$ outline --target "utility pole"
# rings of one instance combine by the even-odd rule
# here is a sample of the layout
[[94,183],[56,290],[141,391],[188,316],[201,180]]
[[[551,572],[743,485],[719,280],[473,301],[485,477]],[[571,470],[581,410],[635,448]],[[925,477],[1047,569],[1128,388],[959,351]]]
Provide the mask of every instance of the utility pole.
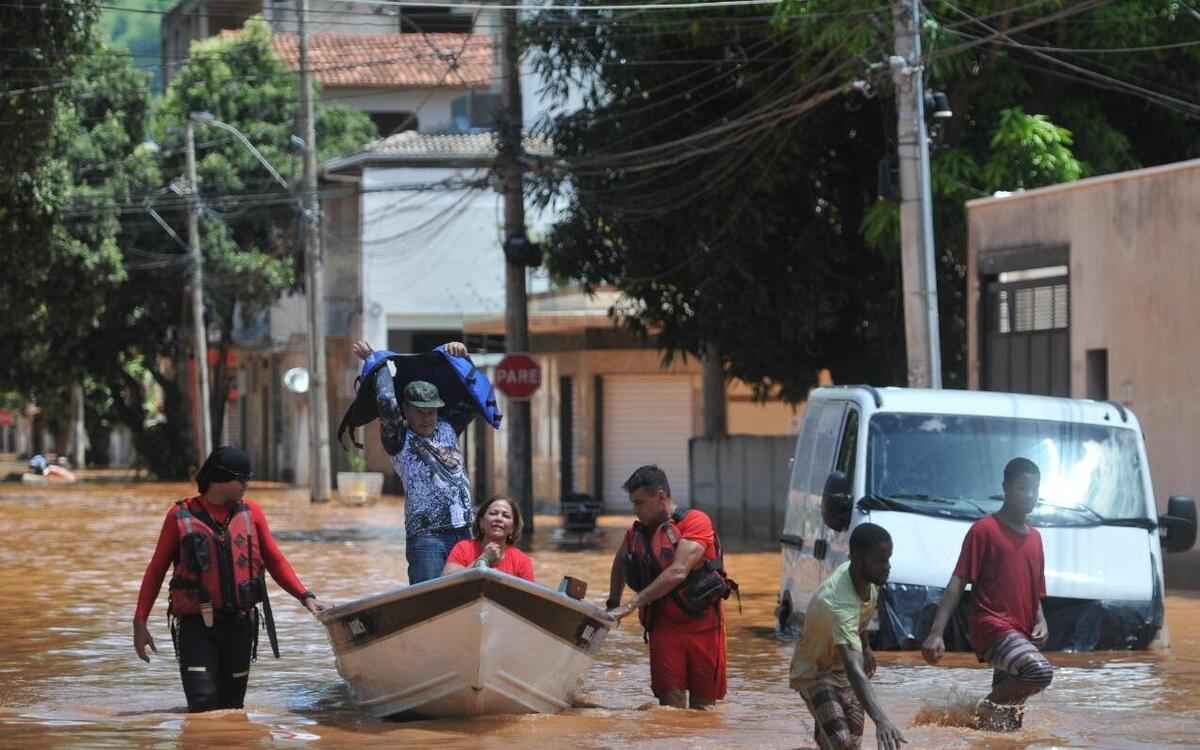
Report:
[[[525,237],[522,152],[523,108],[520,75],[520,51],[518,47],[518,17],[515,8],[503,8],[501,12],[500,61],[502,80],[501,98],[503,118],[501,122],[499,151],[503,182],[505,233],[506,241]],[[510,400],[506,417],[508,493],[518,504],[525,523],[523,536],[527,542],[533,535],[533,509],[530,402]],[[506,350],[511,353],[528,351],[529,343],[525,264],[506,258],[506,297],[505,320]]]
[[211,452],[212,448],[209,379],[203,296],[203,258],[200,245],[199,226],[200,209],[196,163],[194,124],[189,115],[185,126],[187,178],[188,182],[188,237],[192,263],[191,284],[191,299],[195,366],[198,376],[198,404],[196,409],[200,434],[200,451],[197,466],[201,465]]
[[939,331],[928,143],[924,109],[924,70],[921,60],[920,24],[920,0],[896,0],[893,6],[895,56],[890,59],[896,88],[898,120],[898,158],[900,174],[901,204],[902,275],[908,383],[911,387],[942,388]]
[[331,475],[325,339],[326,323],[324,292],[321,209],[319,200],[315,120],[307,30],[308,0],[298,0],[299,77],[300,99],[304,128],[303,230],[305,245],[306,289],[310,352],[310,482],[312,502],[325,502],[330,499]]

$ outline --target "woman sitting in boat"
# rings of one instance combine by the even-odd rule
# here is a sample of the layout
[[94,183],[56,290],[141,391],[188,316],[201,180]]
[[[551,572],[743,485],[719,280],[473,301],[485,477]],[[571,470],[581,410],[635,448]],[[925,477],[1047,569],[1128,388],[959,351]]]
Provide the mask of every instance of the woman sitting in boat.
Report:
[[480,507],[475,515],[473,526],[473,538],[461,541],[452,549],[442,572],[443,576],[477,565],[485,565],[500,571],[533,582],[534,578],[532,560],[512,544],[521,534],[523,523],[518,506],[505,496],[495,496]]

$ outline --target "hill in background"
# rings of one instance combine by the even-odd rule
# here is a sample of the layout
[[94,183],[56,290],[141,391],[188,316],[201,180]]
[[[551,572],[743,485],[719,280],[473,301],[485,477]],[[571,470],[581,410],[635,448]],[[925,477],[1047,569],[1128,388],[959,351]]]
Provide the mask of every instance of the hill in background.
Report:
[[127,49],[132,57],[135,66],[153,75],[152,87],[155,94],[162,91],[163,78],[162,71],[160,25],[165,13],[174,5],[176,0],[114,0],[103,5],[99,38],[115,49]]

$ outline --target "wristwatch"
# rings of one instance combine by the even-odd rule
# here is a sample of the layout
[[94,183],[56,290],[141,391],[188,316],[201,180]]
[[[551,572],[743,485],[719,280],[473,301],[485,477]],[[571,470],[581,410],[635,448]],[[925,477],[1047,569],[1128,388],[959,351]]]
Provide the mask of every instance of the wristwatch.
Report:
[[300,597],[300,600],[303,604],[308,598],[316,599],[317,595],[310,590],[306,590]]

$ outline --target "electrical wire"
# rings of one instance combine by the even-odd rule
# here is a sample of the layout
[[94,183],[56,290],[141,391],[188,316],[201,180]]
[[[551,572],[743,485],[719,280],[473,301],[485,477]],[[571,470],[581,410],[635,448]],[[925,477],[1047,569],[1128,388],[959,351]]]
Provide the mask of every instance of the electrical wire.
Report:
[[1008,34],[1017,33],[1064,20],[1088,11],[1097,9],[1115,2],[1115,0],[1085,0],[1075,5],[1067,7],[1057,12],[1019,24],[1005,31],[991,29],[991,33],[985,37],[980,37],[968,42],[946,48],[940,49],[926,56],[922,62],[927,65],[931,62],[949,56],[958,54],[989,43]]
[[1161,93],[1063,60],[1041,50],[1038,46],[1025,44],[1013,39],[1010,32],[999,31],[980,21],[975,21],[971,14],[945,1],[948,7],[989,32],[989,36],[976,40],[991,43],[996,39],[1002,40],[1011,46],[1026,52],[1041,60],[1066,69],[1077,75],[1089,80],[1095,86],[1133,95],[1163,107],[1191,117],[1200,117],[1200,103]]

